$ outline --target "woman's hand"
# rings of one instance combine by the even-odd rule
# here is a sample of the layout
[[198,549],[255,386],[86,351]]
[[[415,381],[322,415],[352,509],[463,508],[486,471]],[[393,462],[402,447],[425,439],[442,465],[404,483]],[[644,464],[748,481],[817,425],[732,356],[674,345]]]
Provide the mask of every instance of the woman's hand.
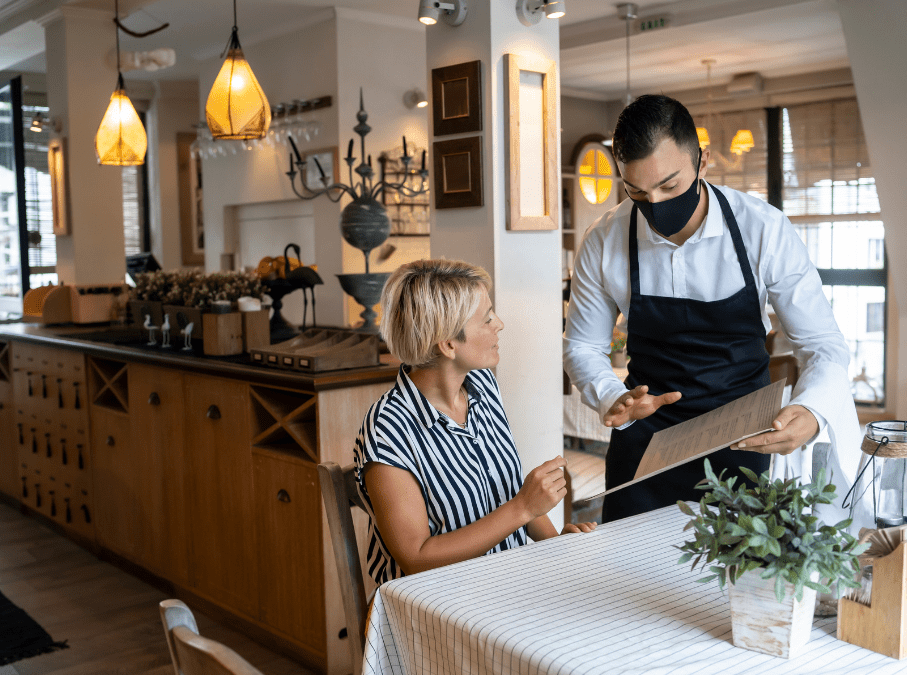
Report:
[[597,524],[593,522],[583,522],[578,524],[569,523],[565,525],[560,535],[575,533],[586,532],[592,532],[597,528]]
[[679,392],[675,391],[656,396],[648,395],[648,385],[640,385],[620,397],[612,406],[604,416],[603,420],[605,427],[620,427],[628,422],[645,418],[652,414],[663,405],[672,404],[679,400],[683,395]]
[[558,456],[534,468],[526,477],[523,485],[513,501],[519,503],[526,515],[525,521],[527,522],[546,514],[566,495],[566,480],[563,474],[563,469],[567,462],[563,457]]

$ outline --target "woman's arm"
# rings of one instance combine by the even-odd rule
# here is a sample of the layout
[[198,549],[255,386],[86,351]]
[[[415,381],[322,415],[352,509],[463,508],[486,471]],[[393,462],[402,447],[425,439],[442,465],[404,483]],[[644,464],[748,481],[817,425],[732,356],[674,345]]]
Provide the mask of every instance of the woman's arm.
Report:
[[368,463],[365,468],[365,481],[378,529],[391,554],[407,575],[484,555],[520,527],[543,516],[561,500],[566,492],[565,482],[561,468],[567,462],[561,457],[556,457],[530,472],[518,494],[512,499],[477,521],[456,530],[431,537],[425,504],[419,484],[410,472],[381,463]]

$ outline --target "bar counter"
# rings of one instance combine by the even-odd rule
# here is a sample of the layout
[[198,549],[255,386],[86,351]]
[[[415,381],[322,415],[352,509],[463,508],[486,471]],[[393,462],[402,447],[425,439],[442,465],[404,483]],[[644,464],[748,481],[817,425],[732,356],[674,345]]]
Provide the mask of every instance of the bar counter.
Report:
[[[146,578],[196,609],[227,620],[267,646],[291,656],[313,671],[334,675],[352,672],[338,579],[316,471],[318,462],[351,463],[356,433],[369,406],[391,387],[398,369],[393,363],[310,375],[252,364],[248,356],[210,357],[147,345],[147,334],[124,328],[49,327],[38,324],[0,324],[0,495],[98,555]],[[354,520],[363,537],[367,522],[363,513]]]

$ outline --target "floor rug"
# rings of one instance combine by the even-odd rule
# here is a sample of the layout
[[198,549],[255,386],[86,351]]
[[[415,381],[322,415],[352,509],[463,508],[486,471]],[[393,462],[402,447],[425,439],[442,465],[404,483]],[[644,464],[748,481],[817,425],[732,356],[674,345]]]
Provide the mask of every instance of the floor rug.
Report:
[[55,642],[48,633],[25,612],[0,593],[0,666],[15,662],[27,658],[51,652],[58,649],[68,648],[66,641],[60,642]]

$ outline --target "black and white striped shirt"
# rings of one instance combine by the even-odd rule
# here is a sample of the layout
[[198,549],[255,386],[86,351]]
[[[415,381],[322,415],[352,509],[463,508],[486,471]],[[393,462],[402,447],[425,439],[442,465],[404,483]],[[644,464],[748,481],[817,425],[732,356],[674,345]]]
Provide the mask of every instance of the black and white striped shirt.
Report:
[[[465,429],[433,407],[411,380],[406,366],[401,366],[395,385],[370,408],[363,422],[355,447],[356,474],[360,492],[369,514],[368,572],[378,584],[404,576],[402,570],[389,552],[376,527],[371,503],[364,481],[363,468],[370,462],[378,462],[409,471],[419,483],[425,503],[431,536],[455,530],[477,521],[514,497],[522,485],[521,464],[503,407],[497,382],[489,369],[469,372],[464,382],[469,404]],[[526,528],[521,527],[487,553],[515,548],[528,543]]]

